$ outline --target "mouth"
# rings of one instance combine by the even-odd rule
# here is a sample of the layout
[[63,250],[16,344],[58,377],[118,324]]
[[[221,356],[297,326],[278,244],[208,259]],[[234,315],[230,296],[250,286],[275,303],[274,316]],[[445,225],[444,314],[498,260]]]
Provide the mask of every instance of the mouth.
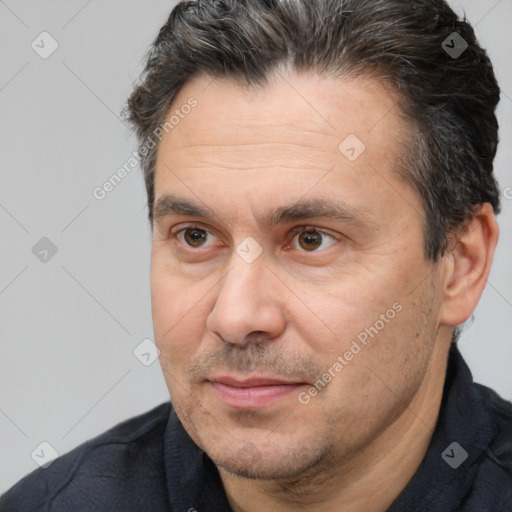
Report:
[[212,386],[218,399],[226,405],[233,408],[240,409],[259,409],[270,405],[291,395],[302,387],[308,385],[305,382],[291,381],[270,377],[257,377],[243,378],[225,375],[212,378],[207,382]]

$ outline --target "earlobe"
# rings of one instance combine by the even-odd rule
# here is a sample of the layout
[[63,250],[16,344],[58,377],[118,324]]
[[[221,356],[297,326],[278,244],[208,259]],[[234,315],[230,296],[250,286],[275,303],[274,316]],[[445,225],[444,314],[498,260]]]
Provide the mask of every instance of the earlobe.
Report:
[[499,230],[492,206],[487,202],[478,207],[470,221],[457,235],[455,242],[445,256],[445,271],[444,288],[440,313],[440,325],[456,326],[463,323],[469,318],[476,307],[487,282],[493,258],[499,235]]

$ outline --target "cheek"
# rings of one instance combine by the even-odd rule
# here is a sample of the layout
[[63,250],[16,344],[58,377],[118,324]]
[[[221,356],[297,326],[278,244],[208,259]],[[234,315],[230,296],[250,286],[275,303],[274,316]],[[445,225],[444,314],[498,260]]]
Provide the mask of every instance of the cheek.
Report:
[[161,363],[164,368],[177,372],[182,372],[197,350],[204,333],[206,318],[206,310],[205,303],[208,299],[207,295],[208,287],[200,283],[188,284],[181,280],[166,269],[153,263],[151,273],[151,291],[152,311],[155,340],[161,354]]
[[333,277],[327,282],[316,283],[314,287],[296,295],[304,297],[305,309],[303,304],[298,304],[297,308],[293,314],[293,320],[303,339],[307,340],[310,346],[319,357],[326,357],[326,363],[349,349],[353,340],[366,329],[374,325],[377,320],[391,308],[397,297],[385,287],[379,288],[378,283],[372,283],[369,279],[365,280],[364,287],[354,274]]
[[378,271],[360,267],[317,284],[303,293],[308,308],[306,316],[294,314],[294,321],[298,330],[298,336],[304,340],[317,359],[333,377],[331,392],[335,389],[344,389],[344,396],[358,397],[364,395],[383,397],[386,393],[381,380],[375,376],[381,376],[391,386],[401,388],[404,375],[396,370],[406,364],[421,375],[425,365],[425,354],[428,350],[424,340],[414,339],[421,326],[415,309],[420,304],[420,310],[427,309],[426,299],[409,296],[405,281],[407,275],[393,274],[389,268],[387,273],[380,267]]

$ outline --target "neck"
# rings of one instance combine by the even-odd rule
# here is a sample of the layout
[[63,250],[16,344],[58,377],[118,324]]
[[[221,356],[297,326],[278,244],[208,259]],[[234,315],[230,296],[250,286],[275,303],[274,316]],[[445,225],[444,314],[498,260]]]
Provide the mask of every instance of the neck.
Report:
[[354,512],[362,510],[369,512],[385,512],[406,486],[416,472],[425,456],[436,425],[441,403],[447,363],[447,347],[437,347],[421,386],[409,405],[392,424],[363,448],[342,460],[336,460],[335,456],[324,460],[304,474],[292,481],[266,481],[245,479],[219,470],[228,500],[234,512],[257,512],[270,509],[274,512],[287,512],[296,511],[298,505],[306,506],[309,512],[325,512],[339,509],[342,502],[344,512]]

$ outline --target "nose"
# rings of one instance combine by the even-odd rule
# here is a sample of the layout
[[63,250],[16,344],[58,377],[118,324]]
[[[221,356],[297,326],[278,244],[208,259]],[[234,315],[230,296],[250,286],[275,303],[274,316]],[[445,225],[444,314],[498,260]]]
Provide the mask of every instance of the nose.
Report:
[[283,332],[286,322],[283,312],[284,286],[270,269],[266,267],[265,259],[263,255],[251,264],[247,263],[234,252],[233,257],[233,264],[230,270],[219,285],[217,297],[214,306],[207,319],[206,328],[213,334],[232,344],[245,344],[252,340],[263,340],[275,338]]

